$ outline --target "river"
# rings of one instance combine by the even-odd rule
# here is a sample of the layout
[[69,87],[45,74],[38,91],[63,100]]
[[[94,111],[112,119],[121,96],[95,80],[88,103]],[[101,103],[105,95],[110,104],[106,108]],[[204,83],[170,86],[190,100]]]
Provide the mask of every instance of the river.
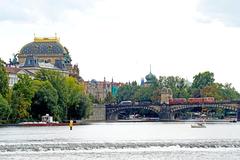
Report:
[[104,160],[134,160],[138,159],[145,160],[163,160],[167,159],[176,160],[188,160],[217,159],[223,160],[228,159],[235,160],[239,160],[240,154],[240,123],[208,123],[206,128],[191,128],[191,123],[174,123],[152,122],[131,122],[123,123],[95,123],[87,125],[74,126],[71,132],[67,126],[49,127],[0,127],[0,159],[3,160],[53,160],[85,160],[89,159]]

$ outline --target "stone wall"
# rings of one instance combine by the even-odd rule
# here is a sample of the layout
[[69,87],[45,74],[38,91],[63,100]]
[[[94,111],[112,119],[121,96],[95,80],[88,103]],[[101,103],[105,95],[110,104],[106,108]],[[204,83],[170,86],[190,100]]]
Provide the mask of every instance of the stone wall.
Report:
[[104,105],[94,104],[93,108],[93,112],[92,115],[86,120],[93,121],[105,121],[106,119],[106,107]]

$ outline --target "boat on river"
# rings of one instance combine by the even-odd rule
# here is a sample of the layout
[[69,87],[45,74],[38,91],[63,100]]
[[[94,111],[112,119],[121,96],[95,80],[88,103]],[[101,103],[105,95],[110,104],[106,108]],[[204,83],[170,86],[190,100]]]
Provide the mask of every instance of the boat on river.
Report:
[[203,123],[195,123],[197,124],[193,124],[192,123],[191,128],[206,128],[206,125]]
[[18,124],[21,126],[67,126],[68,124],[69,123],[65,123],[53,122],[22,122]]
[[[21,126],[68,126],[69,124],[69,122],[63,122],[53,121],[53,117],[48,114],[47,114],[43,116],[42,117],[42,121],[38,122],[22,122],[17,125]],[[77,122],[76,121],[72,124],[75,125],[79,125],[83,123]]]

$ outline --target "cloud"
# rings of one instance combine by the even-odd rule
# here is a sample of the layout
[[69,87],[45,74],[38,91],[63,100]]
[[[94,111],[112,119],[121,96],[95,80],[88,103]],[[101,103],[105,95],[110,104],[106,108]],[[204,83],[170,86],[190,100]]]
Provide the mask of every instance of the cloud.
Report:
[[238,0],[200,0],[199,3],[198,10],[202,15],[202,17],[200,19],[201,22],[206,22],[219,21],[223,23],[227,26],[234,26],[239,27],[240,25],[240,9],[239,11],[240,1]]
[[41,0],[33,0],[35,1],[29,0],[1,0],[0,7],[0,21],[22,22],[23,23],[32,22],[36,22],[44,20],[47,21],[56,22],[61,21],[64,17],[64,13],[69,10],[75,10],[79,12],[83,12],[94,5],[95,0]]
[[[156,76],[163,75],[177,75],[191,80],[193,76],[199,72],[209,70],[215,73],[216,80],[220,82],[231,82],[240,90],[239,80],[240,78],[236,73],[240,65],[238,62],[240,50],[238,42],[240,41],[240,29],[236,27],[229,27],[218,21],[212,12],[217,9],[209,9],[215,5],[203,0],[199,4],[198,0],[131,0],[35,0],[12,0],[11,2],[7,0],[0,0],[0,44],[2,44],[0,57],[7,61],[11,56],[12,53],[16,53],[26,44],[32,41],[34,32],[38,36],[54,36],[54,32],[59,36],[62,44],[68,48],[72,57],[74,63],[78,63],[80,68],[81,76],[86,80],[96,79],[102,81],[104,76],[109,80],[113,77],[115,81],[119,81],[126,82],[135,80],[140,81],[140,79],[149,73],[149,65],[152,64],[152,71]],[[195,19],[199,14],[200,10],[202,19],[205,23],[200,22]],[[221,9],[221,14],[225,13],[225,9]]]

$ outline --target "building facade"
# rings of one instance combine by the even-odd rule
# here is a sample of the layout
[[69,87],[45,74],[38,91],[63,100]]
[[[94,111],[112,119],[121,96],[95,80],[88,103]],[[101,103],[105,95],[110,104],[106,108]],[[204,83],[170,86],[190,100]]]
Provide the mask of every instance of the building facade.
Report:
[[12,61],[10,58],[10,61],[6,68],[9,74],[9,86],[12,86],[18,81],[17,74],[27,74],[33,77],[35,73],[41,69],[45,69],[57,71],[63,73],[63,75],[68,76],[72,76],[76,78],[80,81],[83,81],[79,74],[79,70],[78,65],[76,65],[72,66],[71,62],[72,62],[71,56],[70,55],[68,49],[61,44],[59,38],[57,37],[34,37],[34,38],[33,42],[31,42],[25,45],[21,48],[20,52],[15,55]]
[[106,81],[105,77],[104,80],[105,81],[98,81],[94,80],[94,79],[90,81],[86,81],[84,82],[85,86],[85,91],[88,95],[89,94],[94,97],[97,101],[102,102],[103,102],[106,97],[108,93],[110,93],[114,96],[116,96],[118,88],[125,84],[121,83],[113,82],[113,79],[112,82]]
[[36,37],[35,37],[33,42],[31,42],[22,47],[21,51],[16,55],[18,56],[19,68],[27,69],[28,70],[34,73],[38,71],[38,70],[42,68],[60,71],[67,74],[72,68],[71,61],[72,61],[68,51],[66,47],[63,47],[60,43],[59,38],[55,37],[44,38]]
[[8,67],[10,66],[6,67],[6,70],[9,76],[9,87],[13,87],[14,84],[17,83],[17,82],[19,79],[17,75],[20,74],[26,74],[30,76],[31,77],[34,75],[30,72],[24,69],[22,69],[15,67]]

